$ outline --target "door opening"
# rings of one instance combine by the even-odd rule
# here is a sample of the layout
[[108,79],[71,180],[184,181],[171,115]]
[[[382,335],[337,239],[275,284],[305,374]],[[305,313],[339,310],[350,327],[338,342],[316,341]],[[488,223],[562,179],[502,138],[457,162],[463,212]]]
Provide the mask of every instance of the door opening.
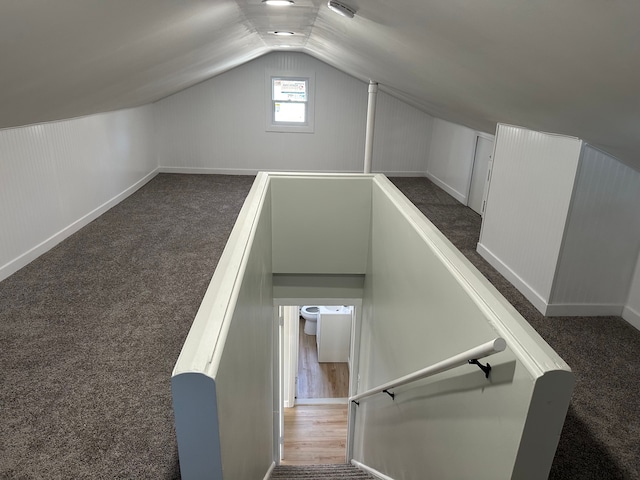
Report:
[[471,181],[468,199],[468,206],[478,214],[483,215],[484,209],[484,204],[486,197],[486,187],[488,183],[488,179],[491,159],[493,152],[494,141],[491,139],[478,134],[476,145]]
[[[317,319],[304,318],[301,313],[302,306],[279,306],[280,325],[279,368],[281,381],[279,442],[280,460],[281,464],[317,464],[346,463],[349,425],[348,398],[353,387],[352,375],[356,367],[355,347],[360,345],[355,336],[357,305],[318,306]],[[307,299],[304,303],[318,303]],[[341,303],[334,300],[326,303]]]

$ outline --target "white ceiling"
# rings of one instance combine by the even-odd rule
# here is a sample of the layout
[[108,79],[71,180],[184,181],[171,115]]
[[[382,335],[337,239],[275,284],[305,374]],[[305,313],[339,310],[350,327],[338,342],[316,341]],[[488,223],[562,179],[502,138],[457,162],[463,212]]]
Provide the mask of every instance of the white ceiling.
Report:
[[[434,115],[491,133],[498,121],[540,130],[578,136],[640,169],[640,0],[342,0],[357,12],[353,20],[341,17],[327,9],[326,0],[299,0],[291,7],[269,7],[255,0],[3,0],[0,4],[0,128],[71,117],[149,103],[176,92],[288,44],[364,81],[375,80],[387,91]],[[297,34],[284,39],[268,33],[275,30],[290,30]]]

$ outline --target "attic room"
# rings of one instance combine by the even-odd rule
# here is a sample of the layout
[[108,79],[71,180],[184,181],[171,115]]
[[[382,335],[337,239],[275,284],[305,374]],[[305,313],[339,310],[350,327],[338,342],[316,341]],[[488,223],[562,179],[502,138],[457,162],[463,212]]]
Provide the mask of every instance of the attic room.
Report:
[[[369,144],[371,172],[384,174],[462,253],[570,366],[577,381],[548,478],[640,478],[638,371],[640,344],[640,134],[640,58],[639,3],[586,2],[496,3],[343,0],[351,15],[338,15],[322,0],[295,0],[280,8],[258,0],[148,0],[27,2],[12,0],[0,4],[0,105],[0,367],[0,477],[5,478],[181,478],[170,387],[171,372],[243,204],[258,172],[362,173]],[[273,77],[308,79],[312,124],[307,131],[275,131],[269,126]],[[479,144],[488,141],[487,167],[492,169],[491,188],[477,171]],[[373,134],[367,134],[372,85],[377,86]],[[474,182],[479,180],[479,206],[472,208]]]

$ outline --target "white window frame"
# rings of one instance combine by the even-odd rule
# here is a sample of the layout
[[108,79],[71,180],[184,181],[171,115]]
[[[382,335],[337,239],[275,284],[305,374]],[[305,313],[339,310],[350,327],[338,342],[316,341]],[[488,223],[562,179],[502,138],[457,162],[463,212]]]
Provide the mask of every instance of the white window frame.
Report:
[[[266,88],[265,92],[266,102],[266,132],[295,133],[314,133],[315,101],[315,75],[310,72],[293,72],[267,71],[265,77]],[[275,103],[280,101],[273,100],[273,79],[279,78],[293,80],[305,80],[307,83],[306,121],[306,123],[276,122],[274,118],[275,110]]]

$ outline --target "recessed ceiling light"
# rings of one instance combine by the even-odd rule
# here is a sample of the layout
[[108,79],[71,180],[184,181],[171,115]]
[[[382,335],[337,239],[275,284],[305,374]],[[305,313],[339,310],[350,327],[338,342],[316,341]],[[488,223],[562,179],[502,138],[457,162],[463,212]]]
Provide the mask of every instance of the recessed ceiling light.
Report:
[[294,2],[293,0],[262,0],[262,3],[272,6],[289,6],[295,3]]
[[340,15],[349,18],[353,18],[355,14],[355,10],[335,0],[328,0],[328,8]]
[[275,31],[271,32],[268,32],[274,35],[281,36],[290,36],[295,34],[294,32],[288,31]]

